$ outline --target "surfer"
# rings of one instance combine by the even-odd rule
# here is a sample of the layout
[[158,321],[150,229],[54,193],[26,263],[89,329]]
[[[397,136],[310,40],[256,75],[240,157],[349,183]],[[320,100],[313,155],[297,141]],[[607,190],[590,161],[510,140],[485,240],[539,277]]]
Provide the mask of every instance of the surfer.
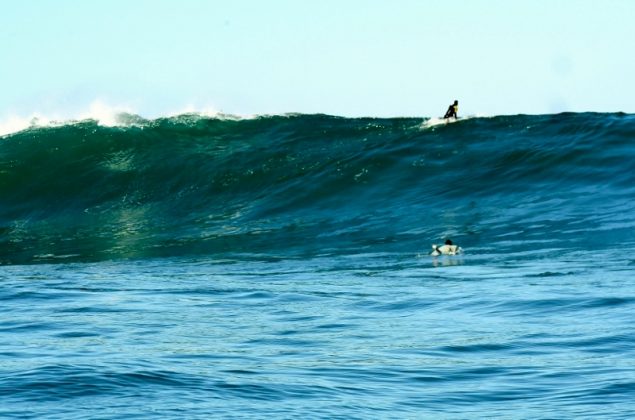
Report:
[[448,119],[454,117],[454,118],[458,118],[458,100],[455,100],[453,104],[449,106],[447,111],[444,116],[444,119]]
[[433,251],[431,253],[432,256],[447,255],[455,255],[460,254],[463,252],[462,248],[457,245],[454,245],[450,239],[447,239],[444,245],[439,246],[434,244],[432,246]]

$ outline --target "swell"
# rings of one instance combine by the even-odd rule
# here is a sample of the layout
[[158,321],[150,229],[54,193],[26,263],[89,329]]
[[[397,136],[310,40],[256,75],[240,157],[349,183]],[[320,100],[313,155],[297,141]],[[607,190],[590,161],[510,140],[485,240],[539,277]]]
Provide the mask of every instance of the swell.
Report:
[[576,244],[632,241],[635,158],[631,143],[635,135],[635,120],[632,115],[583,113],[534,116],[505,116],[471,119],[427,128],[422,118],[351,119],[320,115],[297,115],[264,117],[247,120],[190,115],[152,120],[129,116],[127,125],[106,128],[91,120],[54,127],[34,128],[0,139],[0,260],[6,264],[64,260],[92,260],[232,252],[267,253],[291,255],[368,250],[411,251],[422,242],[448,235],[476,247],[508,238],[520,242],[551,239],[554,234]]

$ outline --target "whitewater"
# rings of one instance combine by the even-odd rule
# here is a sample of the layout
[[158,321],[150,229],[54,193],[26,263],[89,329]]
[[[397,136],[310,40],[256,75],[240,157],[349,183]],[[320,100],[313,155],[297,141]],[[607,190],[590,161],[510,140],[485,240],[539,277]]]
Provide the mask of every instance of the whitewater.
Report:
[[[622,113],[575,113],[473,117],[448,124],[427,118],[356,118],[298,114],[246,117],[188,114],[150,119],[123,113],[110,122],[87,119],[14,124],[0,139],[0,332],[0,416],[22,418],[233,418],[237,417],[380,418],[626,418],[635,415],[634,331],[635,203],[635,116]],[[464,249],[460,256],[430,256],[431,245],[448,239]]]

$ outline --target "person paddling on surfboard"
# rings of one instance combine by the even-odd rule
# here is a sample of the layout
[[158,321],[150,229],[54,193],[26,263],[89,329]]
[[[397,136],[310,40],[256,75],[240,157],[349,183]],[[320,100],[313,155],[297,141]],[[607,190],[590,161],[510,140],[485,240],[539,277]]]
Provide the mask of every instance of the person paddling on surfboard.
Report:
[[430,255],[434,256],[445,255],[455,255],[462,254],[463,250],[460,246],[456,245],[449,239],[447,239],[444,245],[439,246],[435,244],[432,245],[432,251]]
[[447,111],[444,116],[444,119],[448,119],[454,117],[455,119],[458,118],[458,100],[455,100],[453,104],[449,106],[448,110]]

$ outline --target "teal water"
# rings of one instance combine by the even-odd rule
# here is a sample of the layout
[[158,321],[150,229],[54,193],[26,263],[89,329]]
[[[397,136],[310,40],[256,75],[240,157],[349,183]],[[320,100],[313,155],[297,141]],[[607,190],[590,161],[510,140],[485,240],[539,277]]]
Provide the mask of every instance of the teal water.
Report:
[[635,415],[635,354],[633,261],[617,251],[603,252],[591,259],[584,252],[537,259],[518,254],[492,261],[489,255],[465,257],[462,261],[444,260],[437,263],[410,255],[380,254],[279,261],[154,260],[150,261],[57,265],[8,266],[2,269],[2,343],[0,347],[0,416],[20,418],[291,418],[628,418]]
[[[29,129],[0,139],[0,414],[9,418],[632,418],[635,414],[635,331],[633,271],[635,267],[634,158],[635,119],[625,114],[564,114],[478,118],[430,127],[422,119],[348,119],[325,116],[291,116],[238,120],[184,116],[151,121],[128,115],[119,127],[103,127],[92,121]],[[467,252],[459,257],[429,257],[430,244],[451,238]]]

